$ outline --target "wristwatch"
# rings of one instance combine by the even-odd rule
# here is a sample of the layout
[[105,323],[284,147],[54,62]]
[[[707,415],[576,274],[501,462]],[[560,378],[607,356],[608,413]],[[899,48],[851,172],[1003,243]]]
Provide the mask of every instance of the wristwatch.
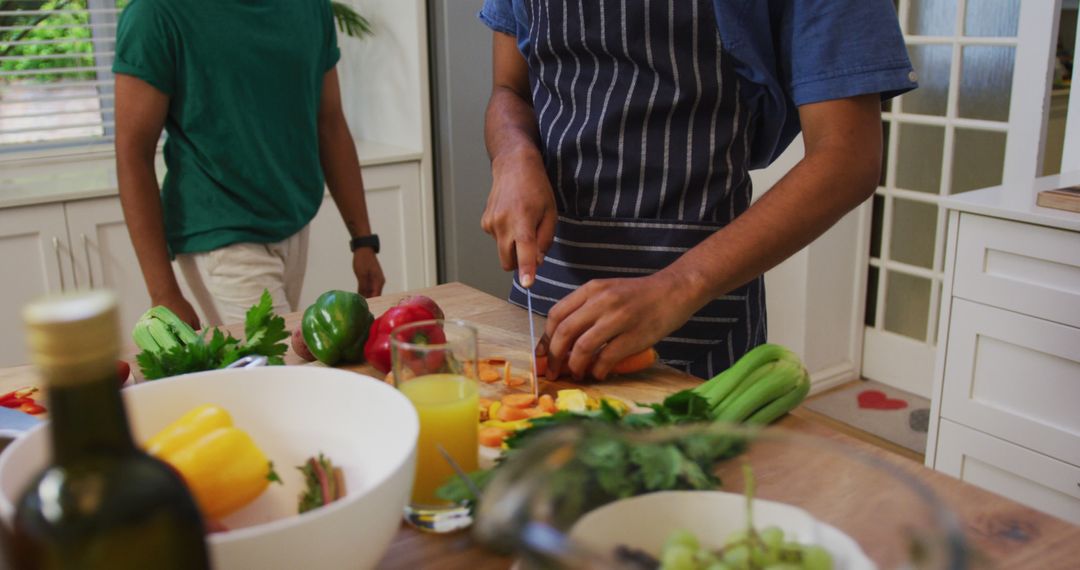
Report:
[[352,251],[362,247],[368,247],[372,249],[374,253],[378,254],[380,250],[380,243],[377,233],[365,236],[352,238],[350,241],[350,247]]

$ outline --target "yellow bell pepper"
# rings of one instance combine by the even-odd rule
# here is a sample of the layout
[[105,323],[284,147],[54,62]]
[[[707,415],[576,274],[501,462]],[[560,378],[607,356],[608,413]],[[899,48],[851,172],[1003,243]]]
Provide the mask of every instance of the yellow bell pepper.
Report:
[[247,433],[233,426],[228,412],[217,406],[203,405],[188,412],[149,440],[146,447],[148,452],[173,466],[183,477],[205,517],[218,519],[229,515],[257,498],[269,486],[271,469],[269,460]]
[[557,391],[556,405],[557,409],[575,412],[583,412],[587,411],[587,397],[584,391],[577,389],[565,389]]

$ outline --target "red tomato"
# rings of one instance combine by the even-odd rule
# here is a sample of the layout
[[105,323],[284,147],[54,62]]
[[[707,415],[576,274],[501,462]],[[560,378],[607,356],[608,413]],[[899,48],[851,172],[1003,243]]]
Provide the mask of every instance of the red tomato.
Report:
[[117,377],[119,381],[120,385],[124,385],[127,381],[131,374],[130,365],[127,361],[121,360],[117,360],[116,364],[117,372]]

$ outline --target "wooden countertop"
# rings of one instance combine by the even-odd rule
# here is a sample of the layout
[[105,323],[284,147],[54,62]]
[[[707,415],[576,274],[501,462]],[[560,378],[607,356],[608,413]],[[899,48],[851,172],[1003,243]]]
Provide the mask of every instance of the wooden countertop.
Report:
[[[890,505],[905,496],[884,472],[843,458],[849,453],[866,456],[929,487],[956,516],[970,544],[1000,568],[1076,568],[1080,557],[1080,528],[965,483],[801,417],[797,411],[778,422],[772,430],[786,430],[827,440],[844,454],[818,453],[813,449],[788,449],[783,453],[769,453],[768,446],[755,447],[748,455],[759,478],[759,496],[793,502],[850,533],[856,528],[860,544],[869,552],[885,548],[889,540],[874,541],[875,532],[894,532],[879,521],[888,519]],[[416,292],[435,298],[449,318],[464,319],[478,327],[481,356],[506,356],[518,367],[528,370],[528,323],[525,311],[499,299],[456,282]],[[490,554],[472,543],[467,532],[446,536],[427,535],[403,526],[380,565],[384,568],[414,568],[433,567],[477,570],[510,568],[511,559]],[[698,380],[667,367],[656,367],[644,372],[590,386],[596,390],[634,402],[658,401],[672,392],[695,385]],[[33,372],[28,366],[0,370],[0,393],[37,382]],[[405,294],[393,294],[368,301],[376,315],[396,303]],[[741,489],[735,465],[720,467],[720,474],[736,492]],[[285,316],[290,329],[299,324],[299,313]],[[378,376],[370,367],[363,365],[351,369]],[[301,363],[291,351],[286,357],[287,364]],[[242,325],[233,332],[242,334]]]

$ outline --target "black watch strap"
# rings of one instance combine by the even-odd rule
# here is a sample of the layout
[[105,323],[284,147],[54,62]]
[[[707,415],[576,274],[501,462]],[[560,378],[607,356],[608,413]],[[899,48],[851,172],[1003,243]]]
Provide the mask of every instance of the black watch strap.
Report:
[[380,250],[380,243],[377,234],[370,234],[372,235],[352,238],[350,241],[350,247],[352,251],[362,247],[368,247],[372,249],[374,253],[378,254]]

